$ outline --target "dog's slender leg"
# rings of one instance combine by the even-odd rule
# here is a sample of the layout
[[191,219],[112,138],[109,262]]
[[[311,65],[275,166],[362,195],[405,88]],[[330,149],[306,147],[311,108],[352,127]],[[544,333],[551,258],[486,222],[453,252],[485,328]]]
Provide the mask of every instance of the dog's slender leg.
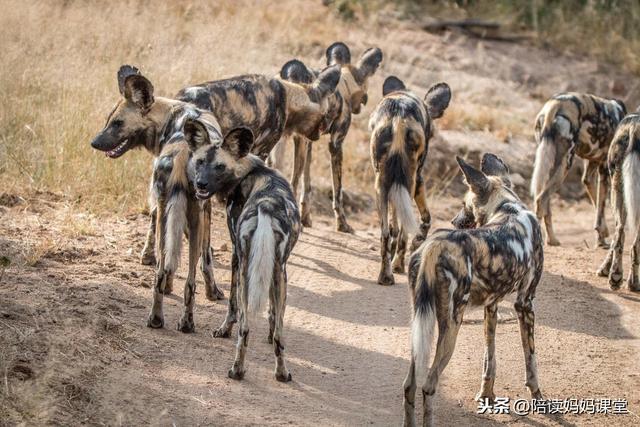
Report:
[[[395,283],[391,268],[391,241],[390,230],[388,220],[388,204],[385,196],[379,193],[383,190],[377,190],[377,201],[379,221],[381,232],[380,243],[381,265],[378,280],[378,284],[383,285],[392,285]],[[380,188],[377,185],[376,188]]]
[[534,333],[535,315],[533,309],[533,303],[531,297],[523,295],[518,295],[516,302],[514,306],[518,316],[525,361],[526,373],[526,384],[531,394],[532,398],[538,399],[542,399],[542,395],[539,388],[536,357],[535,350]]
[[415,399],[416,387],[415,366],[415,362],[412,355],[408,373],[403,384],[404,394],[404,412],[403,425],[406,427],[415,427]]
[[240,380],[244,378],[245,371],[244,364],[248,342],[249,334],[248,304],[248,280],[247,273],[250,252],[248,242],[244,242],[245,247],[240,255],[239,266],[238,288],[237,291],[239,315],[239,324],[238,339],[236,347],[236,354],[233,366],[228,372],[229,378]]
[[275,311],[275,325],[273,339],[274,352],[276,361],[275,372],[275,379],[281,382],[287,382],[291,381],[292,377],[285,364],[284,353],[285,347],[283,337],[283,324],[286,305],[287,287],[287,279],[286,272],[281,265],[281,259],[277,258],[274,268],[274,278],[272,286],[275,298],[274,304],[276,308]]
[[229,296],[227,313],[221,326],[214,330],[213,336],[219,338],[228,338],[231,334],[233,326],[237,320],[238,303],[237,299],[238,295],[239,277],[240,272],[239,271],[240,264],[236,246],[237,245],[233,244],[232,251],[232,257],[231,264],[232,274],[230,292]]
[[497,321],[497,302],[484,307],[484,323],[485,349],[483,365],[483,372],[481,388],[475,400],[488,399],[492,402],[496,399],[493,389],[495,380],[496,370],[495,345],[495,333]]
[[267,340],[269,344],[273,344],[273,340],[274,332],[276,324],[276,302],[277,304],[275,293],[276,287],[272,286],[269,293],[269,301],[268,316],[269,330]]
[[156,242],[157,247],[155,252],[159,254],[153,291],[153,301],[151,310],[147,322],[147,326],[153,328],[161,328],[164,326],[163,307],[163,296],[166,292],[166,288],[170,279],[165,269],[165,260],[163,255],[165,251],[165,222],[163,218],[165,214],[165,202],[164,198],[157,199],[156,216]]
[[421,172],[421,168],[419,167],[416,179],[416,186],[414,196],[415,201],[419,211],[421,219],[421,223],[419,232],[412,241],[411,247],[411,251],[416,250],[426,238],[431,225],[431,215],[427,204],[426,189],[424,181]]
[[292,173],[290,181],[294,198],[294,199],[298,200],[298,190],[300,178],[302,176],[302,172],[305,165],[305,141],[300,135],[294,134],[292,139],[294,144],[294,155]]
[[623,184],[621,170],[617,167],[613,173],[611,194],[612,202],[616,224],[616,232],[611,246],[604,261],[598,270],[597,274],[604,277],[609,277],[609,284],[612,289],[619,289],[623,277],[622,256],[625,238],[626,212],[623,197]]
[[[585,187],[590,200],[596,210],[594,227],[597,230],[598,223],[600,219],[599,215],[598,192],[597,174],[598,170],[598,164],[592,161],[584,160],[584,171],[582,177],[582,182]],[[601,243],[599,239],[599,233],[596,231],[597,238],[595,243],[599,246]]]
[[301,200],[301,222],[304,227],[312,227],[311,212],[311,204],[310,200],[311,186],[310,168],[312,160],[312,149],[313,145],[311,140],[303,139],[306,143],[306,154],[304,159],[303,178],[303,186]]
[[637,292],[640,291],[640,280],[639,276],[640,260],[640,233],[637,228],[635,231],[635,236],[633,244],[631,248],[631,263],[629,275],[627,283],[629,290]]
[[222,290],[217,287],[214,276],[213,267],[213,250],[211,247],[211,200],[206,200],[203,205],[202,220],[202,235],[201,258],[200,268],[205,284],[205,295],[208,300],[213,301],[224,299],[224,294]]
[[150,213],[149,229],[148,230],[146,239],[145,244],[141,253],[140,262],[144,265],[156,265],[156,259],[154,250],[155,246],[156,223],[157,207],[154,207]]
[[202,223],[203,217],[202,213],[197,201],[193,200],[188,200],[187,216],[188,232],[189,238],[188,257],[189,261],[188,266],[188,273],[184,288],[183,313],[176,328],[183,333],[191,333],[195,331],[195,325],[193,317],[193,308],[195,304],[196,278],[197,262],[201,253],[202,235],[203,227]]
[[344,139],[349,128],[350,120],[350,116],[339,126],[337,131],[331,134],[331,139],[329,143],[329,149],[331,157],[331,165],[333,184],[333,206],[336,223],[336,227],[337,231],[349,233],[354,233],[353,229],[347,222],[344,210],[343,199],[342,179],[343,145]]
[[393,272],[398,273],[405,273],[405,258],[407,246],[407,242],[408,238],[404,227],[400,226],[399,229],[396,246],[396,250],[392,262],[392,268]]
[[605,219],[605,211],[606,201],[610,188],[609,177],[606,162],[598,166],[598,177],[597,196],[595,228],[596,232],[597,243],[597,247],[608,248],[609,244],[606,240],[609,234]]
[[[449,362],[454,350],[458,333],[462,320],[461,315],[459,321],[453,318],[449,318],[447,313],[438,313],[438,322],[439,330],[436,351],[432,366],[429,370],[426,382],[422,389],[423,397],[423,426],[430,426],[434,425],[434,397],[440,376]],[[441,314],[447,317],[440,317]]]

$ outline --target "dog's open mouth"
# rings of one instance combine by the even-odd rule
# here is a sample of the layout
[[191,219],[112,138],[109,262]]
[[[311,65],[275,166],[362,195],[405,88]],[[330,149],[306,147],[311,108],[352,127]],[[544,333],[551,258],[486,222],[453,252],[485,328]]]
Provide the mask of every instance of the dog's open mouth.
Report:
[[126,139],[116,147],[113,149],[105,152],[105,155],[110,158],[117,158],[123,155],[130,148],[129,145],[129,139]]
[[211,192],[207,190],[196,189],[196,197],[201,200],[207,199],[211,197]]

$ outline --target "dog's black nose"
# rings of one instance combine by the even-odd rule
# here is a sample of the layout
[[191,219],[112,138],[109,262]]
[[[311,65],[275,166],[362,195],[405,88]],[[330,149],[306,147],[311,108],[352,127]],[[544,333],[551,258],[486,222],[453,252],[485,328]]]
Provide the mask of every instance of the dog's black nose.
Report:
[[200,178],[199,177],[196,181],[196,185],[199,190],[206,190],[208,182]]

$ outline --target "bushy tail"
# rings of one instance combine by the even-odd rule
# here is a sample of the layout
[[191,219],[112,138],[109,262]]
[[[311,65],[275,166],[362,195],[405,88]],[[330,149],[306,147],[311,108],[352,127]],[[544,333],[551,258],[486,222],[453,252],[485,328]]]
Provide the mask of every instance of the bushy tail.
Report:
[[399,221],[405,231],[410,234],[415,234],[418,230],[419,227],[413,210],[412,199],[408,190],[405,186],[397,183],[392,184],[388,194],[389,200],[395,209]]
[[415,375],[417,380],[422,382],[426,379],[426,374],[431,353],[431,347],[433,340],[436,316],[435,313],[435,298],[433,286],[433,282],[435,279],[435,261],[436,257],[429,256],[428,252],[434,249],[433,242],[427,242],[423,249],[423,259],[416,280],[414,295],[414,314],[412,322],[411,341],[412,339],[412,355],[415,365]]
[[627,215],[627,223],[631,232],[635,232],[640,225],[640,154],[632,150],[625,158],[622,169],[624,193],[624,202]]
[[174,191],[167,201],[164,216],[166,221],[165,232],[164,260],[165,264],[165,269],[175,272],[178,268],[181,256],[182,237],[186,226],[187,196],[184,190]]
[[549,138],[542,138],[536,152],[535,159],[534,168],[531,180],[531,194],[534,200],[544,191],[545,187],[551,176],[556,150],[553,140]]
[[253,235],[249,257],[248,274],[248,311],[255,316],[263,312],[269,293],[273,278],[274,266],[276,255],[276,244],[273,229],[272,219],[269,215],[263,214],[259,207],[258,214],[257,225]]

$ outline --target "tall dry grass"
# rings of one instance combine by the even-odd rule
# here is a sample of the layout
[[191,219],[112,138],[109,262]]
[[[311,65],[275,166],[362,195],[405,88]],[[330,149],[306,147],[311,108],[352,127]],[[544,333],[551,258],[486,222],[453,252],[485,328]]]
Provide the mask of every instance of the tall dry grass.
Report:
[[121,64],[128,63],[138,65],[154,84],[158,95],[171,96],[185,85],[245,73],[276,73],[280,65],[295,56],[307,59],[320,57],[326,45],[335,39],[342,26],[320,3],[290,0],[277,2],[245,0],[237,1],[199,2],[182,0],[161,2],[141,1],[94,2],[90,1],[23,1],[1,0],[0,5],[0,49],[2,53],[0,79],[0,170],[3,191],[16,192],[35,190],[60,192],[94,211],[144,208],[151,161],[149,153],[139,151],[131,152],[114,161],[91,149],[88,142],[100,130],[118,97],[115,73]]

